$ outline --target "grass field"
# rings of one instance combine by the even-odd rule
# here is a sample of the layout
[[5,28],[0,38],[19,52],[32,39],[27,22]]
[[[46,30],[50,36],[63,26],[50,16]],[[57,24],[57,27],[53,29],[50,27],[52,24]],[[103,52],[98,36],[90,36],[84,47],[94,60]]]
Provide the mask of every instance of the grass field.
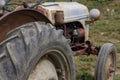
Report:
[[[115,47],[116,45],[118,51],[117,58],[117,65],[116,80],[120,80],[120,53],[119,55],[120,51],[120,8],[119,10],[120,6],[120,2],[112,1],[114,2],[102,3],[98,3],[94,1],[82,0],[77,0],[80,2],[87,5],[90,9],[96,7],[100,9],[102,14],[101,17],[101,19],[90,25],[90,38],[94,43],[94,45],[98,45],[99,46],[109,42],[115,44]],[[96,63],[96,56],[82,56],[78,57],[75,57],[75,61],[77,68],[77,80],[93,80],[94,78],[94,71]],[[108,8],[110,11],[107,11]],[[113,13],[112,11],[113,9],[114,11]]]

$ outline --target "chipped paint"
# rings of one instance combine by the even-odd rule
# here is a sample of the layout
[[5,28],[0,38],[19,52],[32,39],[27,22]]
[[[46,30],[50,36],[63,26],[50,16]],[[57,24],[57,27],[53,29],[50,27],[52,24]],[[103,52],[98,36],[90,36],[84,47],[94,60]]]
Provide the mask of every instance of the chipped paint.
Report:
[[88,9],[87,7],[79,3],[75,2],[48,2],[44,3],[38,7],[41,8],[45,13],[45,14],[52,23],[55,24],[55,15],[56,11],[63,11],[64,13],[64,21],[65,23],[74,21],[78,21],[82,19],[88,18],[89,14]]

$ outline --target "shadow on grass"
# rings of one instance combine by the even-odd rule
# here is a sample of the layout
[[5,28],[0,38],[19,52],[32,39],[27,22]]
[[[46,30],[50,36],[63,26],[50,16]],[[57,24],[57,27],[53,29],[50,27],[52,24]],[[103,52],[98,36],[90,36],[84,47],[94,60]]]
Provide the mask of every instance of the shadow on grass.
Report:
[[90,73],[91,72],[85,71],[80,72],[82,71],[78,72],[77,71],[76,80],[94,80],[94,76]]

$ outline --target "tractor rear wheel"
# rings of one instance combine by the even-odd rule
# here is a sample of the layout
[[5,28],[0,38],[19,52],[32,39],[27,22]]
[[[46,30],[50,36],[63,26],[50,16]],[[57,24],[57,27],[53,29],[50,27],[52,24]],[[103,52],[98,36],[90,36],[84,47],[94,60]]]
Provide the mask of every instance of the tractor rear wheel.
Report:
[[[0,72],[6,76],[7,77],[1,76],[0,75],[0,80],[75,80],[75,72],[73,60],[73,54],[71,49],[69,45],[69,40],[66,39],[63,35],[63,31],[61,30],[56,30],[51,24],[47,24],[42,22],[33,22],[21,26],[18,28],[8,33],[7,38],[3,43],[2,43],[4,47],[5,45],[5,49],[3,49],[0,47],[1,52],[7,52],[8,55],[9,53],[10,60],[6,63],[9,63],[7,66],[6,64],[5,67],[7,68],[7,72],[5,74],[3,69],[4,68],[0,68],[0,71],[3,71],[3,72],[4,73]],[[14,79],[11,73],[9,76],[6,75],[12,72],[9,72],[9,68],[11,68],[10,71],[15,72],[15,73],[17,77],[14,76]],[[4,67],[5,66],[3,64],[0,64],[0,67]],[[13,65],[12,69],[9,65],[11,64],[11,66]],[[6,50],[8,51],[4,51],[3,50]],[[12,64],[10,62],[11,60]]]
[[114,45],[110,43],[107,43],[103,45],[99,53],[97,63],[95,74],[95,80],[115,80],[115,76],[116,64],[116,53],[117,53],[116,49]]

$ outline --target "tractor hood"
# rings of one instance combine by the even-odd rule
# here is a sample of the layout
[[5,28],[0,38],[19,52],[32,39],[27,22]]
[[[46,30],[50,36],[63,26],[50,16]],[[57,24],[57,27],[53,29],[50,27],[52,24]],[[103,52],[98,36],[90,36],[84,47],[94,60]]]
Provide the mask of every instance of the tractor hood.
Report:
[[86,6],[76,2],[47,2],[45,3],[44,3],[38,7],[41,8],[40,11],[42,9],[44,13],[49,19],[52,23],[55,23],[55,17],[54,19],[56,11],[63,11],[64,17],[64,21],[65,23],[68,22],[76,21],[82,19],[83,19],[89,16],[88,8]]

